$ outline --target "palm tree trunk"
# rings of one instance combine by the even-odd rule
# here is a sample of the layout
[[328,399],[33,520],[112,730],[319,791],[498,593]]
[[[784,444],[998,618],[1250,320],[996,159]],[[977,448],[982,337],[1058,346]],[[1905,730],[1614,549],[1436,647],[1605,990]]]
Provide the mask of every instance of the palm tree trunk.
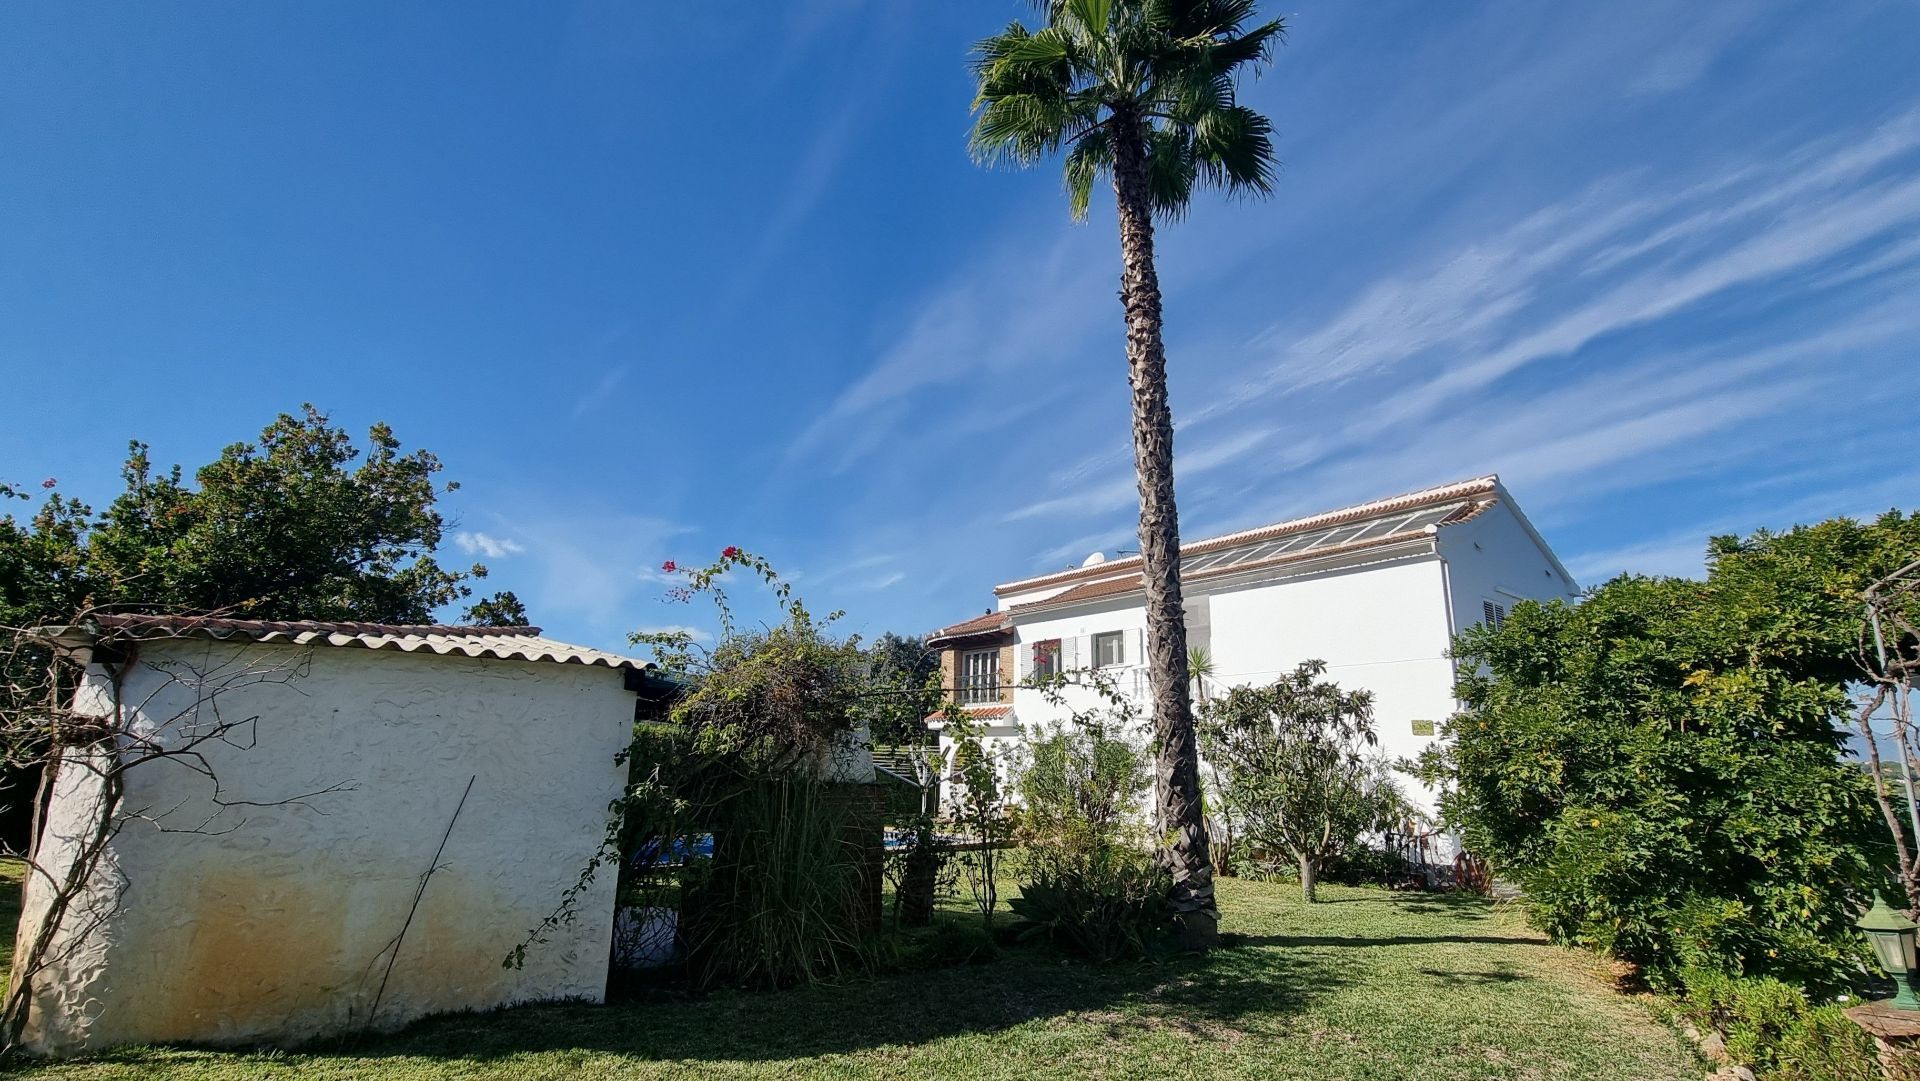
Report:
[[1160,291],[1156,274],[1144,122],[1136,115],[1118,110],[1109,120],[1123,264],[1120,294],[1127,322],[1127,349],[1140,514],[1139,535],[1146,593],[1147,641],[1156,741],[1156,810],[1166,839],[1163,857],[1174,879],[1170,900],[1188,948],[1206,948],[1216,944],[1218,916],[1197,770],[1197,746],[1189,689],[1189,671],[1179,568],[1179,534],[1173,475],[1173,433],[1166,379]]

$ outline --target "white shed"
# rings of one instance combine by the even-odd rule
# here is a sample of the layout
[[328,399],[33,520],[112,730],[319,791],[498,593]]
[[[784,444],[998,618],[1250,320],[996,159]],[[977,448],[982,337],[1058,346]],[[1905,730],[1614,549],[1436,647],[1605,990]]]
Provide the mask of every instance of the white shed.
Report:
[[[116,724],[119,760],[144,759],[123,771],[118,820],[79,903],[55,934],[51,965],[36,978],[25,1042],[31,1050],[58,1054],[135,1042],[288,1042],[399,1024],[426,1014],[536,1000],[602,1000],[606,989],[616,875],[604,871],[580,895],[576,917],[526,954],[523,968],[502,967],[508,952],[553,911],[600,845],[626,773],[615,757],[630,739],[637,694],[659,684],[640,661],[541,638],[537,629],[106,616],[54,636],[88,665],[74,712]],[[101,799],[103,776],[69,753],[52,788],[36,869],[29,874],[19,944],[44,924],[53,878],[72,864]]]

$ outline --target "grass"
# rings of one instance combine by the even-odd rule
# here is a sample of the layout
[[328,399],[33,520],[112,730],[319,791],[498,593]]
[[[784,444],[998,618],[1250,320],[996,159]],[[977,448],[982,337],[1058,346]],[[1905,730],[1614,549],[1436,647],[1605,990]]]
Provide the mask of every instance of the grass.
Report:
[[[1229,880],[1220,885],[1229,945],[1208,955],[1099,968],[1070,963],[1037,949],[1008,949],[991,962],[768,994],[728,993],[603,1006],[539,1006],[435,1020],[355,1046],[290,1053],[137,1048],[66,1063],[15,1065],[11,1075],[39,1079],[353,1079],[850,1078],[872,1077],[1073,1078],[1529,1079],[1652,1081],[1701,1075],[1693,1055],[1637,1001],[1616,994],[1587,957],[1549,945],[1513,915],[1473,898],[1325,887],[1323,903],[1305,906],[1294,887]],[[952,907],[940,919],[968,919]]]

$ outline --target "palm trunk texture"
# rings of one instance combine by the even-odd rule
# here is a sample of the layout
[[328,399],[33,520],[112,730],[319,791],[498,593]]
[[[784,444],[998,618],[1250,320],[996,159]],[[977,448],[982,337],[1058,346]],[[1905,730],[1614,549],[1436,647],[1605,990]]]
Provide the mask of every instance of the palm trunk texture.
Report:
[[1218,942],[1218,915],[1197,769],[1197,744],[1189,688],[1189,669],[1179,568],[1179,531],[1174,489],[1173,437],[1162,335],[1161,295],[1157,278],[1144,126],[1140,117],[1117,111],[1110,121],[1123,268],[1120,293],[1127,324],[1127,353],[1132,399],[1132,423],[1140,504],[1139,534],[1146,599],[1148,653],[1156,743],[1157,812],[1165,833],[1165,860],[1174,880],[1169,899],[1188,948],[1207,948]]

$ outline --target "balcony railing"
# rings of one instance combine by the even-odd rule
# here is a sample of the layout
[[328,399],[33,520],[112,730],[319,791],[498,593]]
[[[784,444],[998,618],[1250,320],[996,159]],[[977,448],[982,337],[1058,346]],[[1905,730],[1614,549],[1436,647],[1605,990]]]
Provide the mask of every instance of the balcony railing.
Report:
[[957,700],[962,704],[991,703],[1001,701],[1001,686],[997,674],[978,676],[963,676],[958,679]]

